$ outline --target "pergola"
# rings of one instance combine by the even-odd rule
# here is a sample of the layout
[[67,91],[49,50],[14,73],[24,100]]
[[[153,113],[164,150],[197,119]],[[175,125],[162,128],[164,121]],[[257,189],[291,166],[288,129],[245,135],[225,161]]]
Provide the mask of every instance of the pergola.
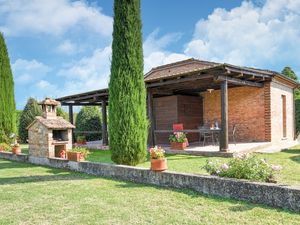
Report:
[[[180,94],[189,95],[199,95],[199,92],[203,92],[209,89],[221,90],[221,120],[220,143],[220,151],[228,151],[228,88],[232,88],[242,86],[247,86],[259,88],[263,88],[265,82],[270,82],[275,75],[285,79],[282,75],[272,71],[256,69],[245,67],[240,67],[228,64],[224,64],[214,63],[192,59],[181,61],[181,62],[159,67],[153,69],[145,75],[145,83],[147,90],[147,103],[148,117],[150,121],[149,136],[149,145],[155,145],[155,132],[159,132],[155,127],[155,117],[153,109],[153,98],[157,97]],[[102,117],[103,125],[102,129],[103,145],[108,145],[107,122],[107,104],[109,99],[108,88],[59,98],[55,99],[60,102],[64,106],[69,106],[69,115],[70,121],[73,125],[73,106],[99,105],[102,109]],[[199,63],[191,67],[188,65],[181,66],[181,63]],[[175,68],[179,63],[180,65]]]
[[70,107],[69,108],[69,121],[73,124],[74,124],[73,113],[73,106],[101,106],[102,114],[102,135],[103,145],[108,145],[107,123],[107,115],[108,93],[108,89],[100,89],[102,90],[97,90],[83,93],[79,94],[72,95],[59,98],[55,99],[60,102],[61,102],[61,105]]
[[197,95],[210,89],[219,90],[221,91],[221,120],[220,143],[220,151],[228,151],[228,88],[247,86],[259,88],[263,88],[265,82],[270,82],[275,73],[271,71],[234,66],[229,64],[220,64],[194,60],[200,65],[189,68],[179,70],[171,67],[164,69],[164,67],[159,67],[145,75],[145,79],[148,95],[148,113],[151,123],[149,137],[151,145],[155,145],[155,134],[159,133],[170,132],[167,130],[157,130],[155,126],[155,117],[153,107],[153,98],[158,97],[174,95]]

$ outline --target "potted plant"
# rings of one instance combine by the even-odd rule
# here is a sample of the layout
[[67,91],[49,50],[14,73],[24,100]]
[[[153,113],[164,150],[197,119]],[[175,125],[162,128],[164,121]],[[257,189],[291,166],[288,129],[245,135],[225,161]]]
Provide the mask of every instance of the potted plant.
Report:
[[165,157],[165,151],[160,147],[156,146],[154,147],[149,149],[150,154],[151,168],[152,171],[157,171],[157,172],[166,170],[167,168],[167,159]]
[[6,151],[10,151],[10,149],[11,149],[9,145],[5,143],[0,143],[0,152]]
[[187,138],[185,134],[186,133],[180,132],[175,132],[169,136],[169,140],[171,145],[171,149],[178,150],[184,150],[187,146]]
[[19,144],[17,143],[16,143],[12,145],[12,153],[15,154],[20,154],[21,153],[21,149]]
[[78,135],[80,136],[77,136],[77,144],[81,145],[85,145],[86,143],[86,137],[82,135]]
[[78,161],[76,162],[83,161],[84,161],[86,157],[89,153],[89,152],[86,148],[80,147],[75,147],[74,149],[70,150],[67,151],[67,156],[68,160],[73,161]]

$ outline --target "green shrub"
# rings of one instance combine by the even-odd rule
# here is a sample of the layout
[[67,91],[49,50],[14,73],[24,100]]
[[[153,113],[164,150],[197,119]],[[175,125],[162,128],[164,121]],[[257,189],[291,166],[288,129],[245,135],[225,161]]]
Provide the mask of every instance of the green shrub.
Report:
[[86,137],[83,135],[78,135],[76,139],[78,140],[76,141],[86,141]]
[[101,117],[101,113],[98,106],[87,106],[86,107],[82,107],[80,111],[77,116],[75,125],[76,127],[76,131],[78,134],[76,138],[83,135],[79,133],[81,132],[79,131],[93,131],[98,132],[100,133],[84,134],[87,142],[88,141],[92,141],[99,140],[102,138],[101,130],[102,132]]
[[61,117],[66,120],[68,120],[68,113],[67,113],[60,107],[58,107],[57,110],[56,115],[57,113],[57,116]]
[[253,181],[275,182],[274,172],[281,170],[281,166],[277,165],[271,165],[267,163],[265,159],[260,159],[254,155],[244,154],[240,154],[234,157],[235,158],[230,159],[228,163],[222,163],[218,160],[210,161],[208,160],[204,168],[208,173],[212,175],[216,175],[221,177],[225,177],[241,179],[245,179]]
[[37,100],[33,98],[29,98],[25,107],[21,114],[20,119],[19,130],[19,134],[20,142],[25,144],[28,138],[28,130],[26,129],[28,125],[29,125],[34,121],[36,116],[41,116],[42,114],[42,110],[40,106],[38,104]]
[[0,152],[1,150],[4,151],[11,151],[11,148],[8,144],[4,143],[0,143]]
[[76,147],[70,150],[68,150],[68,152],[72,152],[81,153],[83,157],[88,157],[86,156],[90,153],[86,148],[82,147]]
[[174,134],[172,134],[169,136],[169,140],[170,142],[174,142],[183,143],[187,141],[187,138],[185,133],[181,132],[174,132]]

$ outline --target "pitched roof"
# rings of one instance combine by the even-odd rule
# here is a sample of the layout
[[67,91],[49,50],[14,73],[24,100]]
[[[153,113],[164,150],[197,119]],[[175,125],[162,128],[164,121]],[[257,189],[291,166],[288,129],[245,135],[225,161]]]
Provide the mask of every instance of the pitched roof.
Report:
[[46,127],[50,129],[68,129],[75,128],[75,126],[61,117],[57,117],[52,119],[46,119],[40,116],[37,116],[33,123],[32,123],[26,128],[28,129],[34,124],[37,122],[38,122],[42,124]]
[[191,58],[186,60],[181,61],[156,67],[150,70],[145,76],[145,82],[147,83],[164,79],[168,79],[178,77],[182,75],[187,75],[192,73],[205,71],[212,70],[220,68],[225,68],[243,73],[258,74],[269,77],[273,77],[275,76],[285,80],[295,86],[299,85],[297,82],[285,76],[280,73],[274,71],[263,69],[259,69],[250,67],[236,66],[231,64],[225,63],[219,63],[200,60],[195,59]]
[[39,105],[51,105],[58,106],[59,104],[59,102],[55,100],[48,97],[47,96],[44,100],[39,103]]
[[223,64],[218,63],[199,60],[193,59],[195,58],[191,58],[186,60],[185,60],[169,64],[168,64],[153,68],[145,75],[145,82],[147,82],[157,80],[164,78],[168,78],[173,77],[178,75],[196,71],[201,70],[207,69],[215,67],[222,65]]

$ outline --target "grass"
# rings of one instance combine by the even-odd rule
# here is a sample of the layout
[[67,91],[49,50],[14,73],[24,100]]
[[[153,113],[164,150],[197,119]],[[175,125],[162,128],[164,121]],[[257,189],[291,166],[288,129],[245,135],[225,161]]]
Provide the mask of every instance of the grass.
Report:
[[[296,185],[300,186],[300,145],[280,152],[264,154],[256,153],[260,158],[266,159],[269,163],[274,164],[280,164],[284,169],[277,174],[277,179],[279,183],[283,184]],[[190,173],[203,174],[207,174],[203,167],[208,159],[218,159],[225,162],[229,158],[211,157],[192,156],[186,155],[167,155],[168,163],[168,167],[169,171],[183,172]],[[113,163],[111,160],[111,151],[91,150],[91,154],[87,158],[88,161],[98,162]],[[143,163],[137,166],[149,168],[150,164],[149,159]],[[28,145],[22,145],[22,152],[28,154]]]
[[3,160],[0,160],[0,203],[1,207],[0,224],[108,224],[233,224],[299,224],[300,214],[284,210],[238,201],[202,195],[187,190],[169,189],[113,180],[62,170]]

